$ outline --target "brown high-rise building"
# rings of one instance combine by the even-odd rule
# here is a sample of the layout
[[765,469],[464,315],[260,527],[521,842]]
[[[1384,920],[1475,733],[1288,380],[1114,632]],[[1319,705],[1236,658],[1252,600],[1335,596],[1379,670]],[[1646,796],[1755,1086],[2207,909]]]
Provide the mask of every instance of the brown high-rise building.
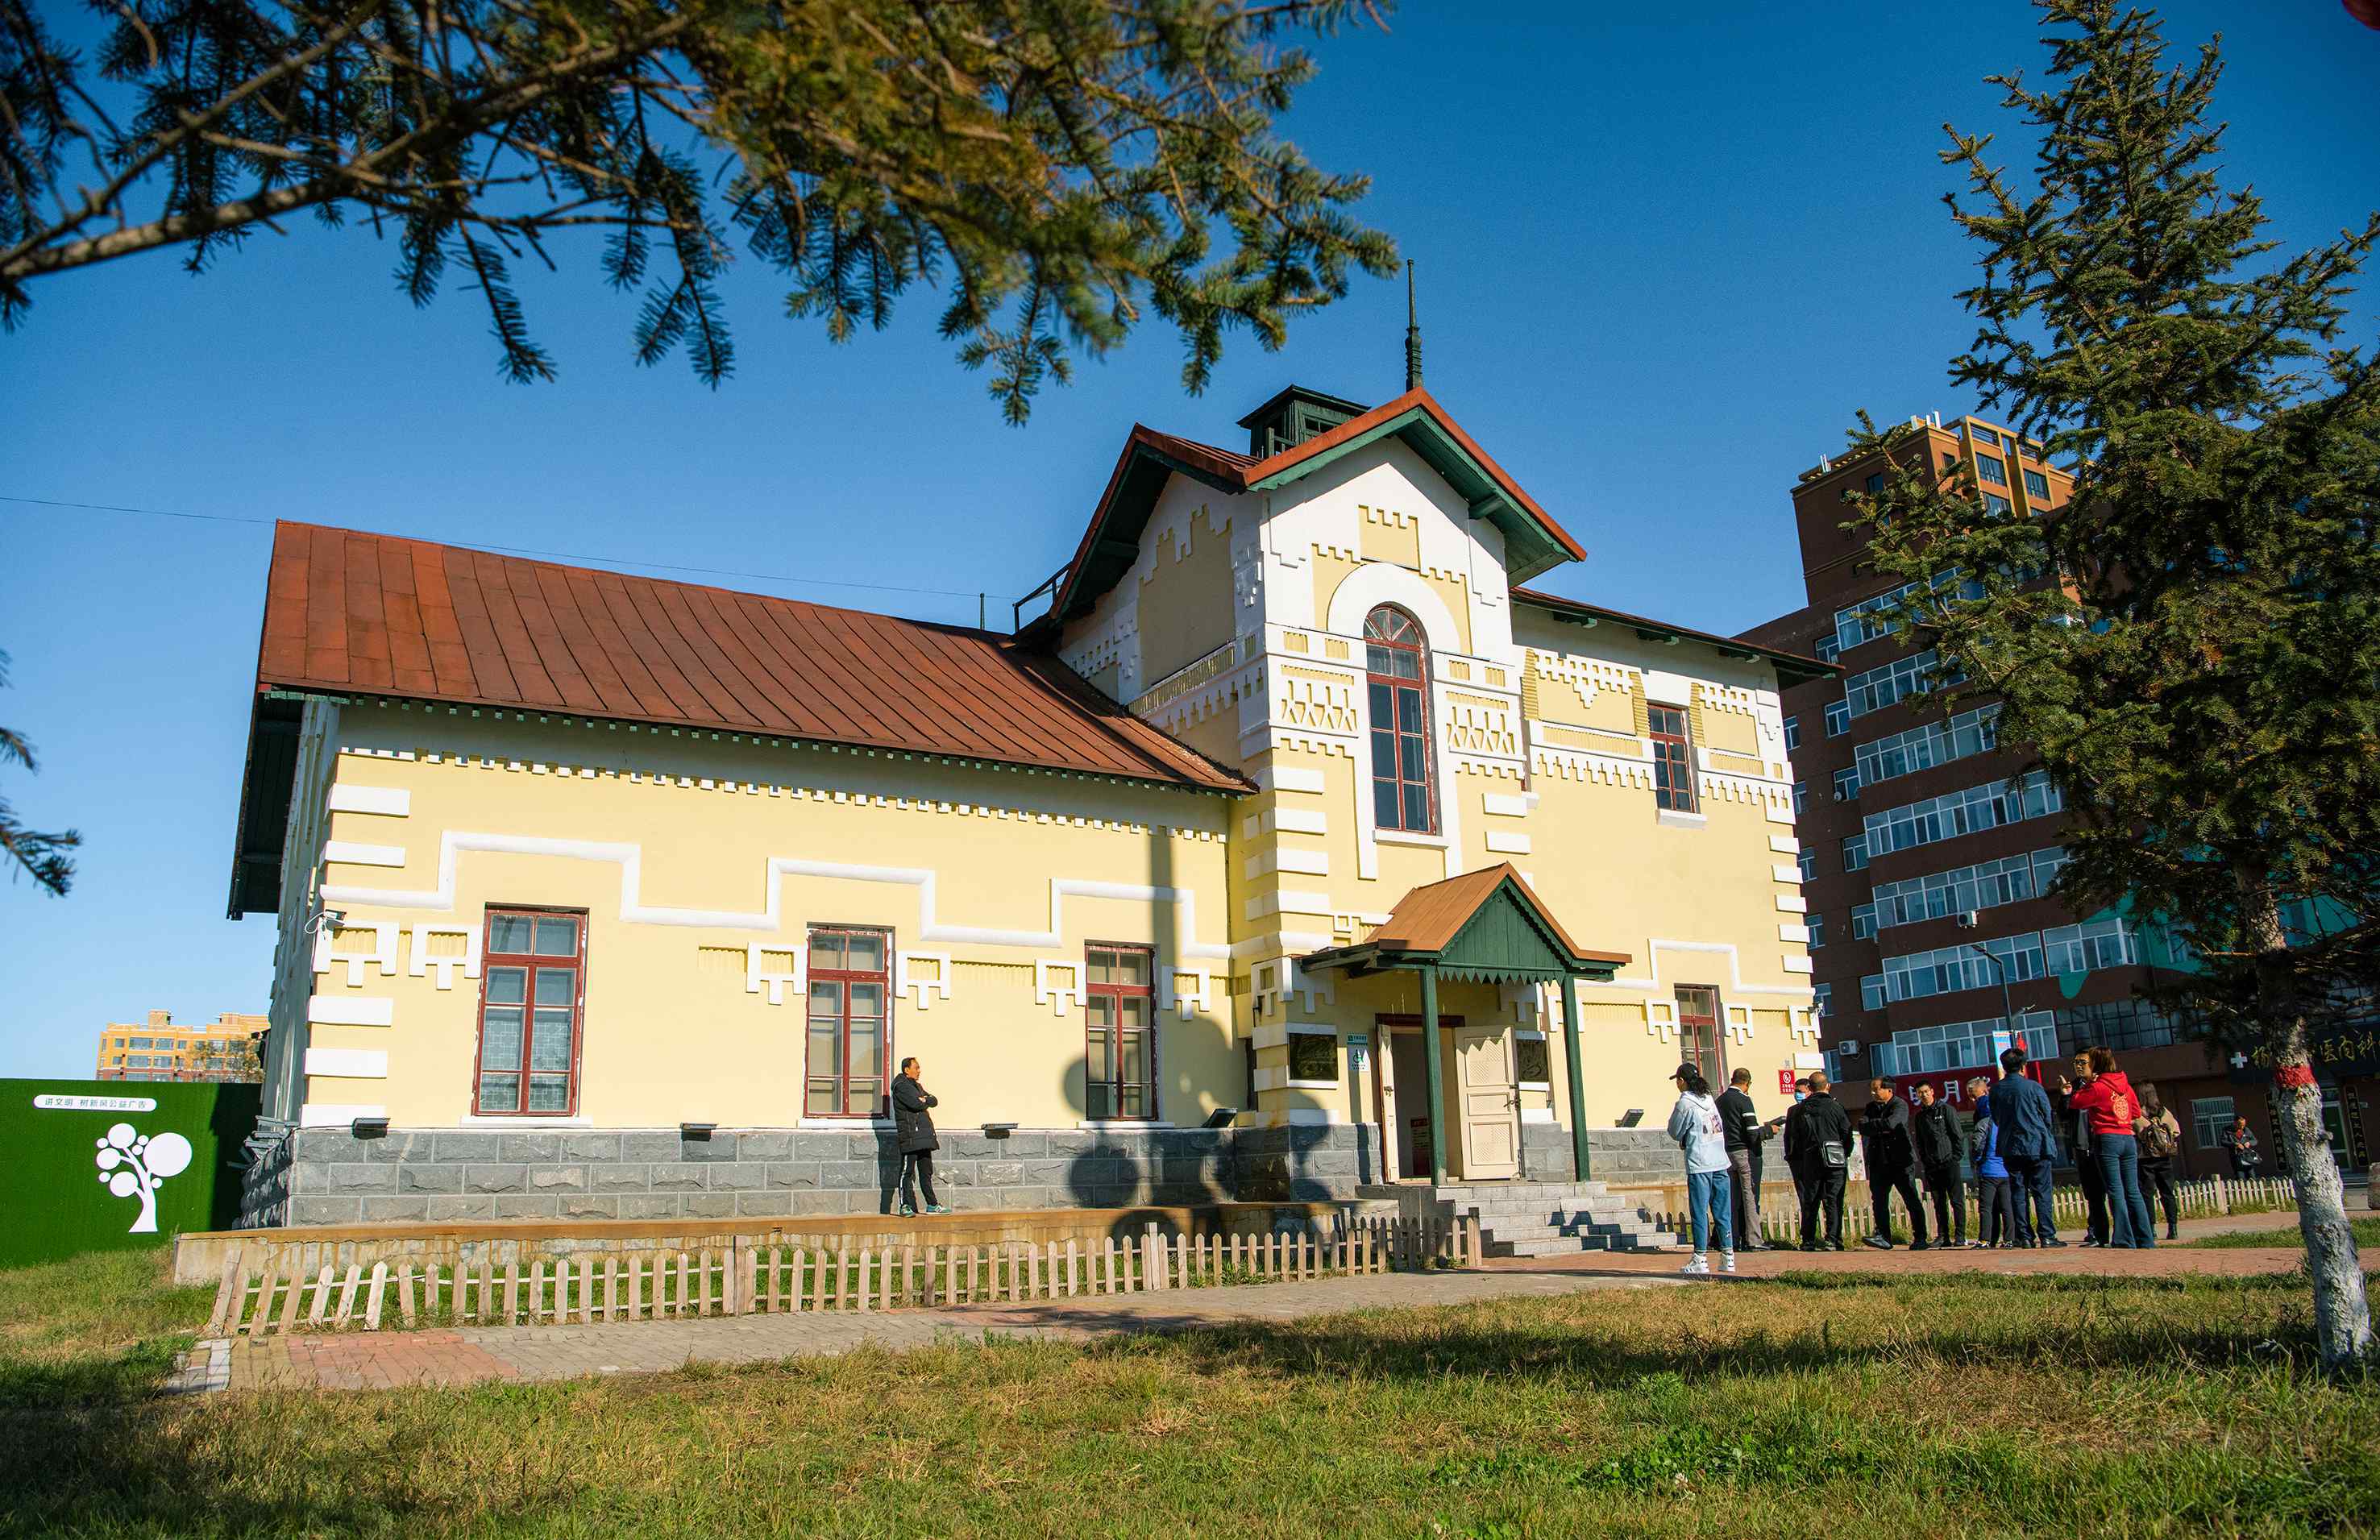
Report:
[[[1991,1064],[2014,1031],[2035,1061],[2061,1060],[2086,1044],[2116,1050],[2136,1086],[2155,1085],[2183,1130],[2182,1169],[2194,1177],[2227,1170],[2216,1138],[2236,1113],[2249,1116],[2271,1175],[2278,1154],[2265,1109],[2263,1073],[2216,1056],[2136,997],[2136,989],[2170,954],[2163,937],[2114,910],[2082,916],[2044,895],[2064,860],[2062,800],[2023,752],[1998,742],[1996,704],[1965,705],[1955,713],[1910,697],[1929,677],[1932,653],[1909,648],[1874,617],[1895,586],[1868,564],[1864,537],[1845,529],[1848,493],[1881,488],[1884,451],[1804,469],[1791,490],[1808,605],[1744,634],[1745,640],[1838,661],[1842,676],[1785,687],[1783,702],[1822,1043],[1840,1077],[1930,1081],[1963,1108],[1968,1075]],[[2073,481],[2009,430],[1972,417],[1949,423],[1916,418],[1888,453],[1951,477],[1966,467],[1983,495],[2034,515],[2063,506]],[[2326,1117],[2342,1160],[2362,1167],[2373,1137],[2370,1082],[2326,1083]]]

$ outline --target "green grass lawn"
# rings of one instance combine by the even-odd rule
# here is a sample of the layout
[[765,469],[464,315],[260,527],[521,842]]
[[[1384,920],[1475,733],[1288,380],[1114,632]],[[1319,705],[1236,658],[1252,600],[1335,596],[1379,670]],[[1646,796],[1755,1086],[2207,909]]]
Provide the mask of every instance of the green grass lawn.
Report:
[[[2288,1247],[2301,1248],[2304,1243],[2301,1231],[2293,1219],[2286,1228],[2225,1232],[2180,1243],[2160,1243],[2211,1249]],[[2368,1253],[2380,1246],[2380,1218],[2351,1219],[2350,1226],[2359,1251]]]
[[2328,1381],[2312,1369],[2307,1291],[2290,1277],[2141,1280],[1803,1275],[1784,1281],[1641,1289],[1089,1345],[978,1345],[591,1383],[435,1391],[150,1399],[161,1349],[203,1316],[206,1300],[110,1260],[103,1289],[84,1299],[57,1268],[0,1274],[0,1532],[69,1535],[782,1534],[2362,1534],[2380,1523],[2380,1380]]

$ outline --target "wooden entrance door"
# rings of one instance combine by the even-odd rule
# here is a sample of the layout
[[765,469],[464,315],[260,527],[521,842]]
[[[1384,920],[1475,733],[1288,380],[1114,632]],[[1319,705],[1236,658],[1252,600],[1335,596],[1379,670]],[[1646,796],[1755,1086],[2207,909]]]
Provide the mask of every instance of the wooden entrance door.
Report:
[[1505,1026],[1462,1028],[1455,1032],[1463,1173],[1466,1180],[1515,1178],[1519,1170],[1517,1114]]

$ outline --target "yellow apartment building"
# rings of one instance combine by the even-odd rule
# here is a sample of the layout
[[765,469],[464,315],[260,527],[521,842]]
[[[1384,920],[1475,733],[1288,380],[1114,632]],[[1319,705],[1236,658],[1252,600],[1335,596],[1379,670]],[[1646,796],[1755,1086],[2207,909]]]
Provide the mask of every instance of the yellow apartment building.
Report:
[[119,1080],[257,1083],[262,1078],[261,1056],[270,1018],[262,1013],[225,1013],[208,1025],[175,1025],[167,1010],[152,1010],[143,1025],[108,1024],[100,1035],[95,1074],[101,1080]]

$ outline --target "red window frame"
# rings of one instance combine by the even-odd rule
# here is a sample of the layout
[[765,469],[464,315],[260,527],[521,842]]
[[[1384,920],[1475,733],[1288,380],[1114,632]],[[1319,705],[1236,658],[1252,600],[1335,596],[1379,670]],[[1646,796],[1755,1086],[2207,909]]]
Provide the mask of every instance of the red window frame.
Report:
[[1648,734],[1652,742],[1657,804],[1664,810],[1690,813],[1699,810],[1694,783],[1690,716],[1684,708],[1648,705]]
[[[1727,1082],[1723,1036],[1719,1029],[1723,1008],[1716,987],[1691,985],[1678,985],[1674,996],[1682,1060],[1694,1063],[1714,1088],[1723,1087]],[[1706,1011],[1694,1008],[1706,1003]]]
[[[1426,636],[1411,613],[1395,605],[1379,605],[1367,614],[1364,627],[1375,829],[1434,834],[1439,830],[1427,685],[1429,675]],[[1409,773],[1408,753],[1418,759],[1419,776]],[[1421,818],[1413,818],[1417,797]]]
[[[803,1117],[873,1119],[887,1115],[893,1048],[893,992],[891,986],[894,954],[894,934],[888,928],[863,926],[813,925],[807,933],[804,1042]],[[852,988],[853,984],[876,984],[881,1007],[876,1074],[856,1080],[851,1071]],[[838,986],[837,1071],[832,1075],[820,1075],[809,1063],[816,1021],[816,987],[821,983]],[[881,966],[874,970],[818,966],[820,937],[871,937],[880,941]],[[822,1111],[812,1105],[813,1082],[824,1079],[835,1081],[834,1110]],[[872,1104],[860,1109],[854,1106],[854,1086],[872,1087]]]
[[[480,1002],[475,1023],[475,1045],[471,1085],[472,1115],[481,1117],[552,1118],[577,1115],[585,1030],[589,918],[587,911],[531,905],[489,905],[483,916]],[[532,950],[536,920],[567,919],[575,926],[575,949],[565,964],[576,975],[569,1002],[570,1048],[566,1071],[539,1071],[534,1069],[540,970],[555,971],[565,964],[561,954],[500,950],[496,945],[497,923],[504,918],[530,920]],[[517,1009],[523,1012],[516,1066],[509,1070],[487,1070],[487,1026],[491,990],[501,969],[524,969],[523,999],[518,1002],[494,1001],[493,1010]],[[530,1108],[529,1080],[536,1075],[566,1074],[565,1105],[561,1108]],[[516,1093],[511,1108],[487,1106],[485,1093],[489,1075],[511,1076]]]
[[[1157,1014],[1155,983],[1156,958],[1153,947],[1128,943],[1088,942],[1084,959],[1087,1048],[1086,1073],[1086,1111],[1089,1121],[1150,1122],[1158,1119]],[[1128,1086],[1122,1074],[1125,1033],[1125,1001],[1135,1000],[1145,1000],[1145,1025],[1141,1029],[1145,1078]],[[1136,956],[1145,961],[1147,985],[1094,981],[1094,960],[1102,952],[1113,957]],[[1099,1060],[1090,1051],[1094,1042],[1101,1038],[1111,1074],[1096,1079],[1091,1071]],[[1139,1111],[1127,1110],[1126,1089],[1137,1091],[1144,1099]],[[1107,1026],[1100,1027],[1093,1000],[1106,1000]],[[1105,1110],[1101,1110],[1100,1091],[1105,1090]]]

